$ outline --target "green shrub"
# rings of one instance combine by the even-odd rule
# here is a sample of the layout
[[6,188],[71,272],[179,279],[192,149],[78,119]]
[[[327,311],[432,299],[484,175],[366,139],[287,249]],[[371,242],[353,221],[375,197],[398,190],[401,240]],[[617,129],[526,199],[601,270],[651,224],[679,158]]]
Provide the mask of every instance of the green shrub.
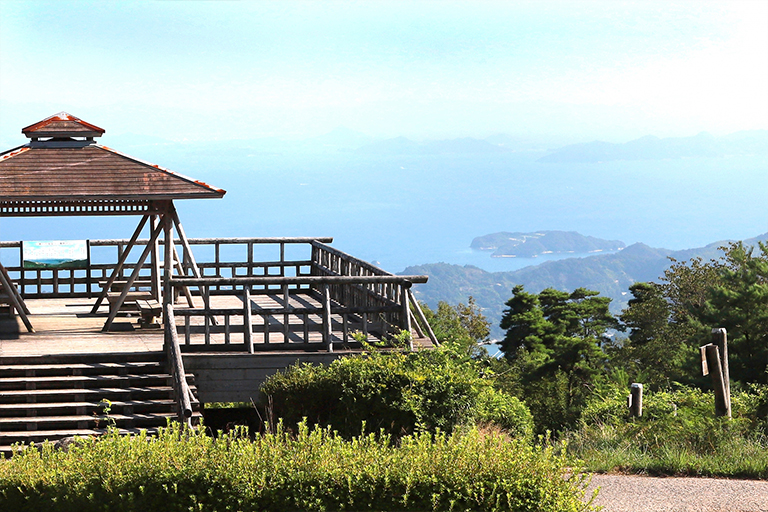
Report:
[[390,353],[376,352],[339,359],[327,366],[297,365],[268,379],[261,390],[271,401],[274,416],[282,419],[291,427],[306,418],[312,424],[329,425],[343,436],[348,437],[361,434],[364,425],[368,431],[383,431],[396,436],[422,431],[435,432],[439,430],[451,433],[457,426],[490,421],[516,435],[529,436],[531,431],[531,417],[524,404],[493,389],[491,380],[480,376],[477,363],[447,346],[435,350],[404,353]]
[[593,509],[583,503],[585,481],[578,466],[551,448],[538,447],[491,432],[470,431],[404,436],[396,446],[388,436],[371,434],[346,440],[326,429],[309,429],[301,423],[294,437],[278,427],[276,433],[257,436],[253,442],[241,435],[230,435],[217,439],[172,428],[163,432],[156,438],[109,435],[74,444],[67,453],[53,449],[48,443],[40,452],[33,448],[0,463],[0,509],[21,512],[47,510],[85,512],[108,510],[114,512],[143,510],[184,511],[395,511],[504,511],[573,512]]
[[714,394],[696,389],[684,388],[673,391],[661,391],[645,394],[642,418],[629,418],[625,392],[615,389],[590,401],[583,411],[580,428],[571,434],[569,447],[572,453],[584,459],[592,470],[622,469],[657,473],[730,476],[768,477],[768,443],[763,412],[768,386],[753,385],[746,391],[733,391],[732,396],[732,419],[714,417]]

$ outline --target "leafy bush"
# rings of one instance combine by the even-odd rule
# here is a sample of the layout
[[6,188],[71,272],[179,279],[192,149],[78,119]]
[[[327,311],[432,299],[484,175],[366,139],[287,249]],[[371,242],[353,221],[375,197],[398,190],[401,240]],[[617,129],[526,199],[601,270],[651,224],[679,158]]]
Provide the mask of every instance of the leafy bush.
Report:
[[376,352],[339,359],[327,366],[298,365],[272,377],[262,387],[262,392],[271,400],[274,416],[283,419],[287,425],[294,426],[305,418],[312,424],[329,425],[345,437],[359,435],[364,427],[372,432],[382,430],[396,436],[421,431],[435,432],[439,430],[451,433],[457,426],[483,422],[494,423],[515,435],[529,437],[532,431],[532,419],[525,405],[515,398],[493,389],[491,380],[481,377],[476,363],[450,347],[442,347],[435,350],[406,353],[388,353]]
[[388,436],[370,434],[347,441],[325,429],[311,429],[300,423],[295,437],[278,428],[276,433],[257,436],[253,443],[240,434],[216,439],[171,427],[156,438],[109,435],[73,444],[67,452],[57,451],[48,443],[40,451],[30,448],[6,461],[0,460],[0,509],[19,512],[47,510],[85,512],[109,510],[113,512],[142,510],[185,511],[365,511],[504,511],[573,512],[593,509],[583,503],[585,479],[569,458],[556,454],[554,449],[538,447],[491,432],[425,433],[403,437],[396,447]]

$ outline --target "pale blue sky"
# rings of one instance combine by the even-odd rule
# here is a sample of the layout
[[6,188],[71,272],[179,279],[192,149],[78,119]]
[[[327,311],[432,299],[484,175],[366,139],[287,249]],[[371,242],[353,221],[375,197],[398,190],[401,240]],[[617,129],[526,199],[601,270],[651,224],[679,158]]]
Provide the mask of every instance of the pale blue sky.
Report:
[[417,138],[485,137],[497,133],[524,136],[556,135],[574,142],[600,139],[621,142],[644,135],[685,136],[705,131],[718,135],[746,129],[768,129],[768,1],[637,1],[435,2],[161,1],[112,2],[0,0],[0,141],[3,149],[25,142],[19,128],[63,110],[107,129],[107,136],[132,132],[178,140],[315,136],[342,125],[380,138],[401,135]]

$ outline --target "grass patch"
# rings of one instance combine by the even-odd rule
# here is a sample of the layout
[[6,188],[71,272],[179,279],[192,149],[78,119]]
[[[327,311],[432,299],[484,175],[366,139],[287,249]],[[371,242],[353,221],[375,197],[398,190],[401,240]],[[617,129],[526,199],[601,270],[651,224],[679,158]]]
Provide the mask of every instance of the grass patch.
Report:
[[568,435],[568,453],[583,460],[588,470],[602,472],[612,471],[672,475],[738,477],[768,479],[768,439],[763,412],[765,389],[757,388],[750,391],[733,393],[733,419],[714,418],[714,398],[712,393],[691,389],[651,393],[646,396],[646,412],[642,418],[628,418],[625,409],[625,398],[621,392],[597,400],[585,410],[580,429]]
[[66,453],[46,444],[40,449],[28,449],[0,464],[0,508],[4,510],[111,511],[157,510],[256,511],[444,511],[520,511],[559,512],[593,510],[582,502],[586,481],[571,459],[552,447],[538,447],[493,431],[463,430],[452,433],[404,435],[396,445],[388,435],[367,434],[346,440],[326,429],[311,429],[302,423],[294,435],[279,428],[276,433],[257,436],[255,442],[236,434],[217,439],[169,426],[157,438],[108,435],[75,443]]

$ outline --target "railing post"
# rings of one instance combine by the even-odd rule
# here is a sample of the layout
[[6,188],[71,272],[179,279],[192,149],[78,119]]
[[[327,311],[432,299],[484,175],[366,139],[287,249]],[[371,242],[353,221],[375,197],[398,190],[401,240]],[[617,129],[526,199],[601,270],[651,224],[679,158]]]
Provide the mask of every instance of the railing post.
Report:
[[727,411],[730,418],[731,404],[730,387],[729,362],[727,336],[727,332],[725,328],[716,328],[711,331],[714,344],[718,346],[719,350],[724,386]]
[[[410,313],[408,292],[411,285],[411,283],[407,281],[403,281],[401,284],[401,291],[400,296],[402,303],[402,329],[411,335],[411,318]],[[410,350],[413,350],[413,341],[412,336],[409,336],[409,346]]]
[[186,375],[179,345],[175,322],[175,317],[172,303],[166,302],[164,306],[165,334],[165,348],[169,365],[169,370],[172,376],[173,384],[178,411],[178,418],[181,423],[191,427],[192,408],[190,398],[191,393],[186,380]]
[[331,316],[330,293],[328,283],[323,283],[323,314],[322,318],[323,330],[322,336],[328,352],[333,352],[333,348],[331,336]]
[[247,284],[244,288],[244,296],[243,300],[244,306],[244,320],[243,325],[245,346],[249,353],[254,353],[254,349],[252,335],[252,316],[251,301],[250,286]]
[[283,329],[284,343],[289,343],[290,329],[290,316],[289,314],[290,308],[289,299],[290,301],[289,292],[289,285],[284,283],[283,288],[284,313],[283,316]]

